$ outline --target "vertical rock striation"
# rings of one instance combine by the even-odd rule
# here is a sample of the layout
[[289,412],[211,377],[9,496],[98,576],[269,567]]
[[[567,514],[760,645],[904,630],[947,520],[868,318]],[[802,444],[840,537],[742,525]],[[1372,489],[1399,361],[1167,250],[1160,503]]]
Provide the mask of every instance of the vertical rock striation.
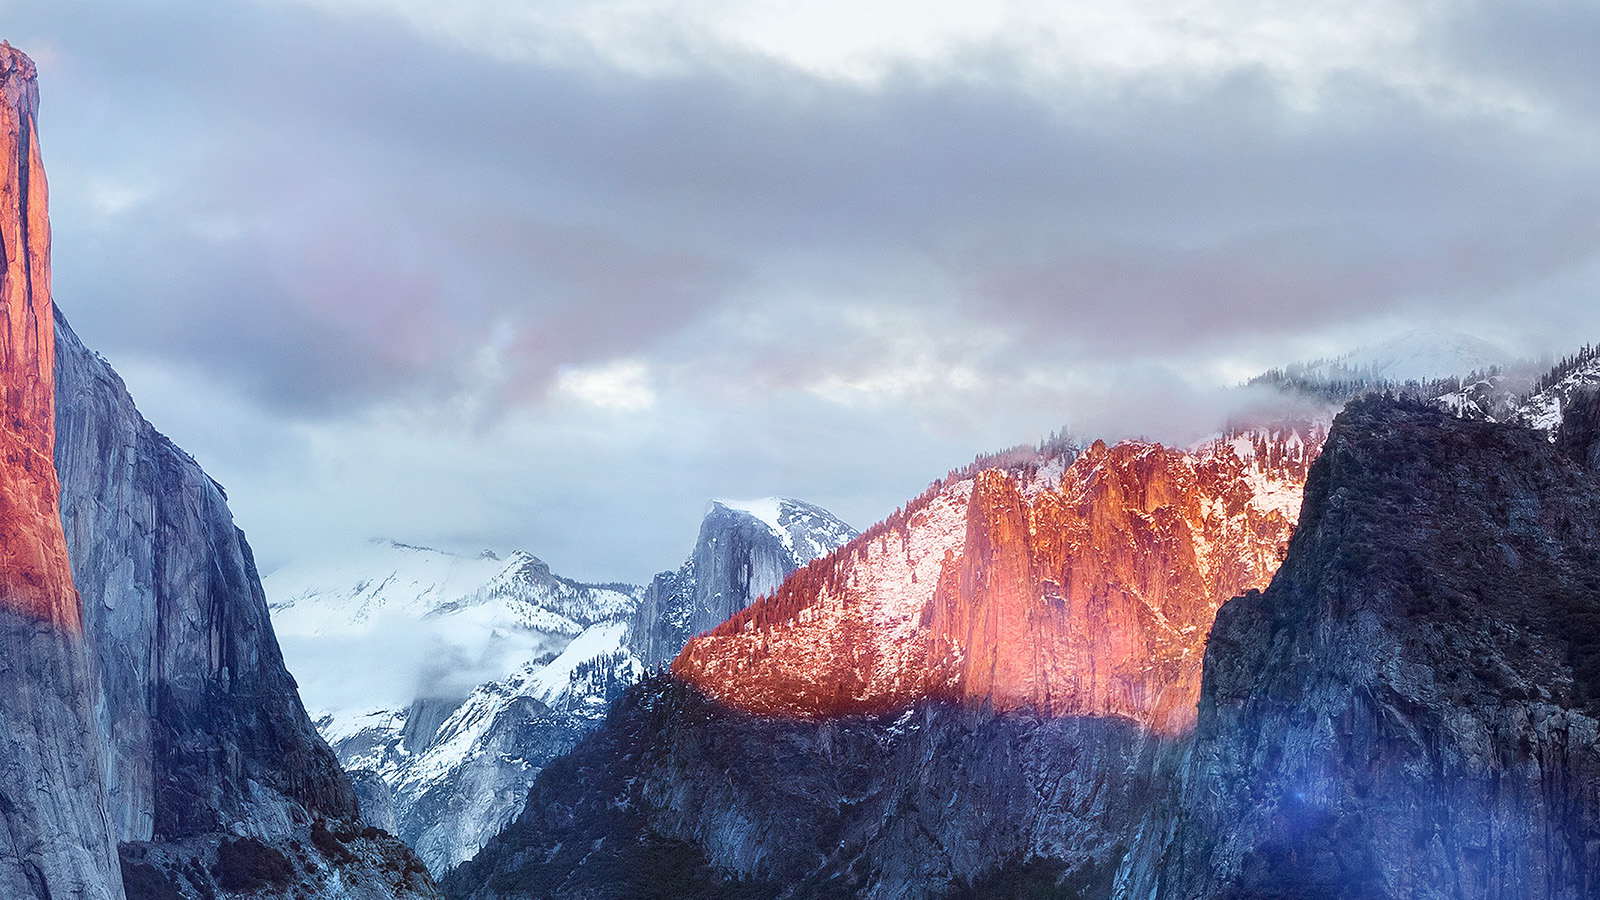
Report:
[[55,440],[54,349],[46,185],[36,132],[37,91],[33,61],[7,44],[0,44],[0,268],[0,445],[5,467],[0,470],[0,741],[0,896],[44,900],[67,897],[96,900],[120,897],[122,890],[106,803],[100,749],[93,714],[95,691],[60,517],[57,477],[51,462]]
[[434,887],[419,863],[397,840],[362,824],[351,785],[307,719],[274,638],[251,553],[231,519],[221,489],[186,455],[144,422],[114,371],[79,342],[54,307],[50,292],[48,199],[36,131],[35,65],[24,55],[0,43],[0,405],[0,453],[0,710],[0,897],[93,900],[234,896],[343,898],[432,896]]

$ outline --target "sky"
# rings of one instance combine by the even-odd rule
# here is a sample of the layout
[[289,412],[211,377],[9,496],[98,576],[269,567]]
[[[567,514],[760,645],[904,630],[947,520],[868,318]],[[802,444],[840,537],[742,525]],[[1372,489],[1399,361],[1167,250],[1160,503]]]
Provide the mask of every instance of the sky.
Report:
[[979,452],[1036,441],[1064,425],[1082,437],[1194,440],[1219,424],[1244,378],[1267,367],[1344,352],[1420,326],[1473,333],[1519,355],[1563,354],[1600,335],[1600,9],[1588,2],[1431,0],[1019,2],[787,0],[126,0],[0,0],[0,33],[40,64],[40,136],[51,186],[55,300],[79,334],[121,372],[145,415],[219,479],[265,570],[379,537],[461,551],[527,549],[576,579],[640,581],[682,562],[709,498],[790,495],[820,503],[863,528]]

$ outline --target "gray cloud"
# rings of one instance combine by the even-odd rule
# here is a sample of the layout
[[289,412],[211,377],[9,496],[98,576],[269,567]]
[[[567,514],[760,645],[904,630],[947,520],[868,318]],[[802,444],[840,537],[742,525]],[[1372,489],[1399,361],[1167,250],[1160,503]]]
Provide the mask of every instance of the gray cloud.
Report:
[[[10,38],[43,62],[45,148],[55,203],[57,297],[87,341],[122,366],[151,374],[142,397],[265,525],[266,556],[289,554],[318,504],[344,504],[328,531],[374,532],[433,543],[522,543],[587,577],[639,576],[674,562],[707,495],[789,492],[832,504],[864,525],[967,455],[1072,423],[1080,432],[1183,437],[1202,430],[1230,404],[1215,373],[1341,349],[1340,342],[1424,321],[1485,332],[1530,351],[1561,351],[1600,334],[1595,60],[1600,19],[1582,3],[1446,4],[1394,68],[1324,72],[1313,90],[1260,63],[1101,77],[1073,71],[1041,83],[997,41],[863,82],[823,78],[735,47],[697,46],[696,64],[643,73],[593,55],[578,63],[490,57],[380,18],[277,3],[0,2]],[[560,379],[621,361],[635,366],[655,405],[631,412],[578,410]],[[292,435],[254,448],[223,438],[187,380],[206,383],[205,403],[233,402],[240,430]],[[430,485],[427,504],[382,499],[392,484]],[[369,479],[338,473],[360,449],[371,454]],[[395,425],[395,408],[432,411]]]

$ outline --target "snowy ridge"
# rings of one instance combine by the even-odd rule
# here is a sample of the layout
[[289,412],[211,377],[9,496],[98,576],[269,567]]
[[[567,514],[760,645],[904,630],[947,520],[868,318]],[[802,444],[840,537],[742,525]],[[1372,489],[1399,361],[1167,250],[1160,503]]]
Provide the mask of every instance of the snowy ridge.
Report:
[[1542,385],[1522,398],[1510,420],[1540,430],[1553,440],[1567,405],[1577,392],[1600,385],[1600,358],[1591,347],[1560,365],[1541,380]]
[[[319,728],[347,770],[367,773],[366,781],[390,792],[397,831],[437,873],[466,860],[518,813],[536,774],[603,719],[612,701],[646,669],[628,641],[634,632],[663,633],[673,655],[695,607],[672,602],[693,599],[697,578],[695,555],[679,570],[656,577],[671,587],[663,605],[640,608],[645,589],[623,584],[585,584],[561,577],[529,552],[469,557],[393,542],[375,542],[332,562],[285,567],[267,578],[283,647]],[[771,581],[853,537],[856,532],[822,508],[798,500],[775,498],[746,504],[710,503],[700,540],[722,555],[704,576],[719,598],[741,607],[750,601],[740,590],[773,588]],[[781,545],[786,568],[756,557],[757,548]],[[725,581],[742,572],[747,582]]]

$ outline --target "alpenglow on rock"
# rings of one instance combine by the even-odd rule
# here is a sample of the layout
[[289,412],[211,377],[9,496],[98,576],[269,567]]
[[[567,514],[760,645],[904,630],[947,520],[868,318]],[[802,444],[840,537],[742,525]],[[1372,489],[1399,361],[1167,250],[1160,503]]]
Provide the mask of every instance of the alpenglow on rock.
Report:
[[1092,446],[1080,454],[1054,452],[1009,468],[983,466],[945,478],[880,525],[793,574],[777,592],[690,643],[672,664],[673,673],[730,706],[759,714],[813,717],[898,711],[926,698],[954,699],[1004,709],[1030,708],[1054,715],[1117,715],[1169,733],[1192,727],[1205,634],[1220,603],[1249,587],[1264,587],[1275,570],[1299,512],[1301,484],[1323,436],[1319,426],[1306,431],[1245,432],[1186,451],[1140,442]]
[[0,262],[0,405],[0,449],[6,464],[0,471],[0,660],[0,732],[7,744],[0,761],[0,894],[9,898],[109,900],[123,895],[108,813],[99,734],[93,723],[96,693],[61,520],[58,485],[53,460],[55,438],[54,345],[46,187],[36,128],[37,94],[35,65],[25,54],[0,43]]
[[1138,442],[999,454],[948,476],[886,521],[794,573],[775,593],[689,643],[666,676],[648,678],[625,694],[603,727],[537,781],[524,815],[444,883],[448,896],[478,900],[526,896],[626,898],[666,881],[683,897],[723,896],[906,898],[1021,896],[1020,882],[1071,883],[1090,897],[1105,897],[1136,833],[1159,824],[1149,798],[1168,795],[1182,736],[1193,724],[1206,625],[1234,588],[1268,582],[1298,515],[1301,484],[1324,434],[1314,427],[1241,432],[1186,452]]

